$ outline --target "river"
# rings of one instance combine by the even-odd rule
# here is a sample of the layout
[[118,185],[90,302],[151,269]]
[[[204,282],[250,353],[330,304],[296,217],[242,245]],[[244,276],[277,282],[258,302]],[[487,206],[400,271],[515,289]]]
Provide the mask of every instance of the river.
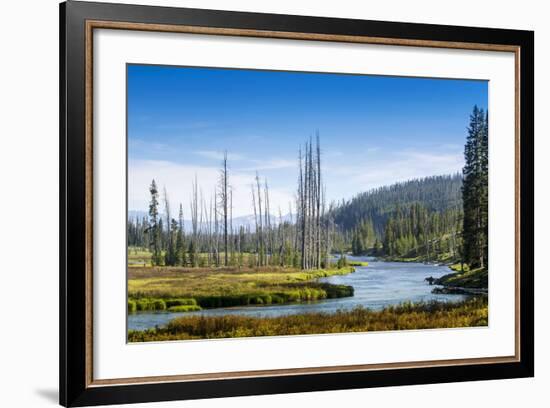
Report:
[[277,316],[310,312],[319,312],[332,313],[338,310],[348,310],[360,306],[378,310],[390,305],[394,305],[409,301],[413,302],[430,301],[457,302],[466,299],[468,295],[432,294],[431,290],[437,286],[430,286],[424,279],[430,276],[438,278],[452,271],[446,266],[417,263],[387,262],[367,257],[347,257],[351,260],[370,262],[367,267],[357,267],[354,273],[323,278],[318,281],[339,284],[350,285],[354,287],[354,297],[349,297],[312,302],[283,305],[255,306],[209,309],[196,312],[179,313],[161,312],[136,312],[128,315],[128,330],[143,330],[166,324],[170,320],[180,316],[201,315],[209,316],[234,314],[250,316],[272,317]]

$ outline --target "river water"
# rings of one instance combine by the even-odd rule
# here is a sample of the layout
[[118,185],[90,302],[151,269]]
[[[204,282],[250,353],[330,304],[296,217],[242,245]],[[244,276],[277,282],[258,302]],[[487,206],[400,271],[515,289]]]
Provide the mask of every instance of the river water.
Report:
[[328,299],[320,301],[283,305],[255,306],[209,309],[196,312],[177,313],[163,312],[136,312],[128,315],[128,330],[143,330],[163,325],[177,317],[195,315],[225,315],[234,314],[250,316],[272,317],[284,315],[312,312],[319,312],[332,313],[338,310],[347,310],[360,306],[373,309],[381,309],[386,306],[398,304],[409,301],[413,302],[428,301],[457,302],[466,299],[468,295],[432,294],[431,290],[437,286],[430,286],[424,279],[430,276],[437,278],[452,272],[447,266],[418,263],[408,263],[379,261],[368,257],[347,257],[351,260],[364,261],[369,261],[368,267],[356,267],[356,272],[349,274],[322,278],[318,281],[339,284],[350,285],[354,287],[354,296],[335,299]]

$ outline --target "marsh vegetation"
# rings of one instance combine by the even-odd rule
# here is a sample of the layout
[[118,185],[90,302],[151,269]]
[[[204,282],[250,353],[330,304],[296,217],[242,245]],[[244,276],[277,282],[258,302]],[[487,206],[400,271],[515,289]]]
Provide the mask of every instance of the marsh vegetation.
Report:
[[[228,154],[224,152],[216,185],[201,186],[195,176],[189,201],[190,227],[186,229],[182,202],[178,204],[177,217],[172,217],[172,207],[166,187],[161,190],[153,178],[148,188],[150,198],[148,214],[128,219],[128,310],[129,314],[149,312],[185,314],[160,326],[142,331],[129,330],[129,341],[172,340],[210,338],[478,326],[487,324],[487,301],[484,295],[488,286],[487,144],[488,126],[486,113],[476,107],[472,113],[464,152],[465,164],[462,175],[457,174],[410,180],[359,194],[347,201],[327,203],[320,138],[318,134],[297,148],[297,178],[295,200],[289,203],[285,216],[282,208],[272,209],[272,192],[268,180],[257,172],[250,186],[250,223],[236,223],[233,214],[233,192]],[[399,275],[406,287],[415,289],[398,295],[391,304],[381,300],[382,308],[367,308],[362,304],[344,310],[335,308],[329,313],[313,311],[265,316],[250,316],[233,312],[230,308],[281,307],[291,304],[305,304],[354,297],[356,286],[326,280],[354,273],[356,268],[370,268],[370,260],[349,258],[350,254],[375,256],[377,260],[411,262],[417,266],[445,264],[453,265],[434,278],[428,268],[421,278],[411,273]],[[481,296],[453,301],[431,301],[424,287],[421,296],[414,292],[425,278],[439,286],[433,293],[452,296],[465,288],[480,289]],[[383,293],[390,298],[401,284],[394,281]],[[226,315],[208,315],[204,312],[213,309],[227,310]]]
[[388,307],[380,311],[375,311],[361,307],[348,311],[338,311],[334,313],[310,313],[267,318],[263,318],[233,315],[225,316],[191,316],[174,319],[165,326],[143,331],[130,331],[127,338],[132,342],[240,337],[335,333],[420,329],[486,326],[488,321],[487,299],[483,296],[457,304],[452,304],[437,302],[412,304],[408,303]]

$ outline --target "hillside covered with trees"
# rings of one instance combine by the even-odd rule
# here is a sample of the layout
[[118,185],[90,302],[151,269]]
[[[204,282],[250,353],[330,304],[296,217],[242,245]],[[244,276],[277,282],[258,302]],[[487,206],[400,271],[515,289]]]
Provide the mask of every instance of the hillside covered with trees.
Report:
[[368,253],[379,256],[436,259],[438,253],[451,251],[453,256],[457,254],[457,233],[461,229],[462,217],[462,201],[461,197],[462,179],[461,175],[455,174],[417,179],[382,187],[359,195],[335,208],[330,215],[339,227],[350,251],[356,255]]
[[486,268],[488,263],[488,120],[486,112],[474,106],[470,119],[464,152],[465,162],[462,174],[440,175],[396,183],[361,193],[349,200],[327,205],[322,174],[320,141],[318,135],[315,143],[311,140],[298,150],[298,179],[295,203],[289,203],[290,212],[287,216],[275,215],[270,207],[270,195],[268,181],[257,174],[254,184],[250,186],[253,225],[233,226],[232,194],[226,156],[222,162],[219,180],[212,197],[205,198],[197,181],[193,180],[193,194],[190,201],[192,229],[185,232],[182,207],[179,203],[178,218],[172,218],[168,192],[163,188],[162,197],[154,179],[149,187],[151,200],[147,217],[129,219],[128,225],[128,245],[152,251],[151,262],[155,265],[180,266],[261,266],[272,265],[297,267],[303,269],[317,269],[328,266],[330,255],[336,253],[368,254],[395,260],[428,261],[467,264],[472,268]]
[[415,260],[467,264],[473,269],[479,268],[486,269],[488,262],[488,114],[475,106],[470,117],[464,151],[465,165],[461,174],[435,176],[398,183],[362,193],[348,201],[344,201],[332,209],[329,215],[336,225],[345,249],[355,255],[370,254],[396,260]]

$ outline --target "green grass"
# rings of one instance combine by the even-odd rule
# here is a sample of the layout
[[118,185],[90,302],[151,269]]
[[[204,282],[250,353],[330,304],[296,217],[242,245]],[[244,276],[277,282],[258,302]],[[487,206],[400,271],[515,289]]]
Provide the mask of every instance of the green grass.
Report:
[[456,272],[468,272],[470,269],[468,264],[464,264],[457,263],[449,265],[449,266],[450,269]]
[[450,253],[439,253],[434,259],[433,255],[429,260],[425,254],[414,256],[409,256],[411,255],[402,256],[384,257],[384,259],[388,261],[401,262],[433,262],[443,264],[447,264],[455,261],[456,259],[452,257]]
[[[152,266],[151,259],[153,254],[146,248],[129,246],[127,251],[128,257],[128,266],[133,267],[148,267]],[[199,264],[203,265],[208,265],[208,261],[209,255],[206,253],[198,253]],[[242,265],[249,265],[249,257],[255,254],[243,253],[242,256]],[[219,253],[220,259],[223,259],[225,252],[222,251]],[[163,260],[167,251],[161,251],[161,257]]]
[[173,312],[188,312],[199,311],[203,309],[199,306],[197,305],[180,305],[176,306],[168,307],[168,311]]
[[151,252],[150,252],[144,248],[132,247],[128,247],[128,264],[134,267],[151,265]]
[[165,301],[161,299],[141,298],[137,299],[130,299],[128,302],[128,312],[141,311],[149,311],[147,310],[159,311],[166,310],[167,306]]
[[[166,310],[171,311],[193,311],[202,309],[197,304],[196,299],[184,298],[170,298],[162,299],[158,298],[142,297],[135,298],[131,296],[128,300],[128,312],[132,313],[139,311],[161,311]],[[173,310],[177,308],[181,306],[181,310]],[[184,309],[188,307],[188,310]]]
[[[291,303],[349,296],[353,296],[353,287],[318,282],[317,279],[334,275],[342,275],[354,272],[352,265],[338,269],[304,271],[292,268],[271,267],[251,268],[194,268],[172,267],[128,267],[128,311],[154,310],[171,310],[173,299],[189,299],[202,308],[210,308]],[[161,304],[155,300],[164,300],[166,308],[162,309]]]
[[477,297],[458,304],[436,302],[415,304],[409,303],[374,311],[360,307],[350,311],[339,311],[333,314],[319,313],[310,313],[269,318],[238,316],[240,315],[212,316],[193,316],[181,317],[173,320],[163,327],[141,331],[128,331],[128,341],[133,342],[244,337],[311,334],[421,329],[484,326],[488,325],[488,309],[486,297]]

